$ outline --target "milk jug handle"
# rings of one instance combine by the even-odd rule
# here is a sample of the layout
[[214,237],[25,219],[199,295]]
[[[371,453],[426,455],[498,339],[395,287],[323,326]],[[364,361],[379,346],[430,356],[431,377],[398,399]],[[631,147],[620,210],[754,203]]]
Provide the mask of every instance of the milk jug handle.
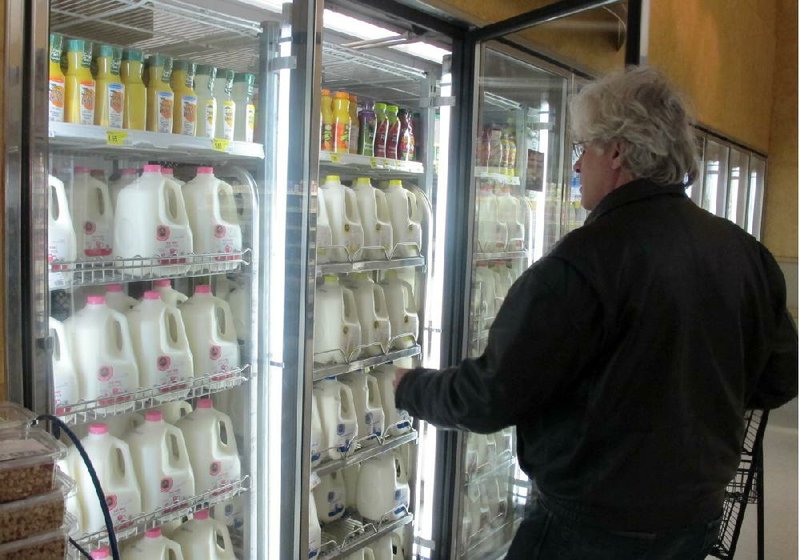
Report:
[[224,336],[228,336],[230,333],[230,331],[233,327],[233,319],[232,312],[229,306],[215,303],[215,313],[217,309],[221,309],[223,313],[225,319],[224,330],[220,330],[220,333]]
[[[63,182],[52,175],[48,175],[48,186],[55,190],[57,203],[59,208],[59,217],[63,217],[66,215],[68,204]],[[53,214],[53,209],[52,204],[48,204],[48,209],[50,217],[55,221],[56,220]]]
[[372,401],[373,400],[377,402],[372,403],[382,408],[383,406],[378,382],[376,378],[370,375],[366,376],[369,392],[369,400]]
[[347,322],[352,324],[357,322],[357,315],[355,315],[356,305],[354,295],[352,291],[346,288],[343,289],[344,305],[345,311],[344,315]]
[[345,212],[346,218],[350,221],[356,222],[360,222],[360,218],[357,216],[353,216],[349,215],[348,211],[352,209],[357,213],[358,209],[357,197],[355,191],[349,188],[345,187],[344,190],[345,198],[346,202],[345,207]]
[[109,215],[113,218],[113,209],[111,208],[110,199],[108,192],[108,190],[103,188],[103,184],[98,182],[95,186],[95,188],[100,194],[102,200],[103,206],[103,210],[102,215]]

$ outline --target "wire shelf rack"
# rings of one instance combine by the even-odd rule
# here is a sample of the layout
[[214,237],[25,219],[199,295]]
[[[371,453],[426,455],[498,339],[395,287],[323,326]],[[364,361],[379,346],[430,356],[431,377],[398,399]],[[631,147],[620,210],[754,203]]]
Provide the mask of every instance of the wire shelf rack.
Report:
[[[317,276],[328,274],[344,274],[356,272],[364,272],[412,267],[418,267],[426,265],[424,257],[405,257],[403,258],[388,258],[384,260],[351,261],[339,263],[332,263],[318,264],[316,270]],[[383,248],[376,248],[373,250],[383,250]],[[330,248],[336,247],[334,246],[327,246]],[[392,250],[392,255],[396,250]]]
[[412,513],[407,513],[398,519],[392,519],[376,522],[362,521],[355,516],[342,519],[323,526],[322,545],[319,553],[318,560],[331,560],[342,558],[371,544],[386,535],[412,522],[414,517]]
[[423,163],[418,161],[410,161],[354,154],[325,151],[320,151],[320,166],[327,169],[334,169],[342,175],[349,174],[353,176],[367,174],[380,177],[394,177],[406,175],[422,175],[425,171]]
[[[397,429],[403,429],[406,425],[410,425],[410,418],[398,422],[384,431],[387,435],[361,440],[354,440],[345,454],[345,458],[321,463],[313,472],[320,477],[350,466],[355,465],[393,450],[403,445],[417,441],[418,435],[416,431],[412,430],[406,434],[394,435]],[[368,439],[372,439],[378,443],[368,446]],[[325,449],[321,454],[325,457]]]
[[399,359],[409,357],[413,357],[421,354],[421,348],[418,344],[412,347],[388,352],[384,354],[351,361],[345,363],[331,364],[326,365],[316,364],[314,368],[313,380],[316,381],[330,377],[334,377],[342,374],[357,371],[366,368],[386,364]]

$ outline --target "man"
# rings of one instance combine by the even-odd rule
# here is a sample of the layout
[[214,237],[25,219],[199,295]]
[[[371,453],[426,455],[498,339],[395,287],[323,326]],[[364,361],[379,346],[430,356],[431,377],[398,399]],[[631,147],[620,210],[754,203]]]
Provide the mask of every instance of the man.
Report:
[[511,544],[508,559],[626,560],[631,559],[702,559],[716,540],[725,489],[739,464],[745,409],[778,407],[797,395],[798,335],[786,308],[784,279],[772,256],[759,242],[732,223],[696,207],[684,192],[698,174],[693,131],[682,99],[656,70],[636,67],[589,84],[571,103],[571,128],[580,156],[573,169],[581,176],[583,206],[591,211],[584,226],[570,233],[519,278],[509,292],[491,330],[485,354],[442,371],[398,371],[396,405],[438,426],[490,433],[511,425],[517,428],[519,464],[541,490]]

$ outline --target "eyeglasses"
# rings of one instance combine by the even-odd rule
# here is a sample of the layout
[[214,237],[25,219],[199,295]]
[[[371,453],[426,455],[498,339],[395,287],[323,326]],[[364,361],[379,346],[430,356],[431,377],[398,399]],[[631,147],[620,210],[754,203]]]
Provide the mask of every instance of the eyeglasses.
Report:
[[579,142],[573,142],[572,147],[573,153],[576,160],[581,158],[585,151],[586,147],[589,143],[589,141],[583,141]]

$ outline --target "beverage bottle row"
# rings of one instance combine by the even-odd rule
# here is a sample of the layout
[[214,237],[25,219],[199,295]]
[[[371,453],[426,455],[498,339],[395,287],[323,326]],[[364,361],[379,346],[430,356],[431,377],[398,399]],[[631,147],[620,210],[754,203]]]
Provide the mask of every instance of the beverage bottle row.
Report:
[[412,117],[409,111],[394,105],[366,100],[359,106],[357,96],[339,90],[332,95],[330,90],[323,88],[321,100],[321,149],[325,151],[358,154],[367,156],[409,161],[414,160],[416,148]]
[[517,148],[515,134],[510,126],[504,129],[496,125],[484,126],[478,141],[477,156],[477,166],[490,168],[493,172],[497,172],[509,175],[516,175],[517,155]]
[[172,58],[161,54],[153,54],[146,58],[142,50],[134,48],[123,48],[78,39],[66,38],[54,32],[50,37],[49,92],[49,117],[50,121],[178,134],[252,142],[255,122],[254,75]]

